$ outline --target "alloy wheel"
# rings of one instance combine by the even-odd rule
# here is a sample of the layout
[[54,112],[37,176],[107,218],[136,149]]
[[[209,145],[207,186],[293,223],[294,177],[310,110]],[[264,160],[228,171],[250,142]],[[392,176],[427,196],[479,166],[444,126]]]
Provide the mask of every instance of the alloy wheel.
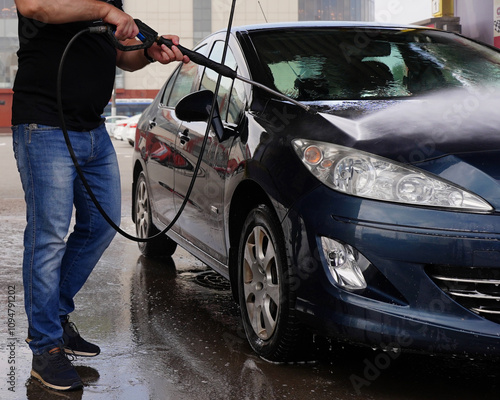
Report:
[[280,289],[275,247],[269,235],[262,226],[255,226],[247,238],[245,245],[243,268],[243,282],[244,294],[246,301],[246,308],[251,325],[256,335],[263,340],[269,339],[275,331],[280,308]]

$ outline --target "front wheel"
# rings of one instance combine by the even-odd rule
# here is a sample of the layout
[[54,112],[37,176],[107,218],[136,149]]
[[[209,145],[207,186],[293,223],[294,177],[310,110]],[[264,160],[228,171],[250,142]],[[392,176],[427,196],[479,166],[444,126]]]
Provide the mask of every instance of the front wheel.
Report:
[[[134,194],[135,206],[134,210],[135,216],[136,233],[139,238],[146,238],[151,237],[160,232],[152,222],[152,218],[149,193],[145,175],[142,171],[138,178]],[[138,242],[139,249],[143,255],[150,257],[158,257],[171,256],[175,252],[177,245],[174,241],[165,235],[146,242]]]
[[295,294],[290,285],[291,274],[287,263],[283,235],[279,222],[270,208],[265,205],[261,205],[250,212],[245,222],[240,240],[238,254],[238,285],[239,301],[244,329],[249,343],[256,353],[263,358],[270,361],[280,362],[293,360],[295,354],[299,336],[299,327],[296,319],[294,307],[295,303]]

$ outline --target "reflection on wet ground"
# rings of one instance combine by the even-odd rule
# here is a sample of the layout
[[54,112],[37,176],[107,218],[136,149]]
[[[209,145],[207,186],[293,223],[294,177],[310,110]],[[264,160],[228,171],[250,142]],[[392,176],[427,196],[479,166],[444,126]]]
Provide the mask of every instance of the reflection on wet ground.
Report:
[[[20,270],[24,217],[15,210],[19,202],[2,199],[0,210],[1,231],[0,266],[0,399],[5,400],[31,399],[137,400],[154,399],[178,400],[287,399],[306,400],[357,399],[396,400],[431,399],[499,399],[500,366],[498,361],[461,360],[431,356],[383,353],[346,345],[334,344],[318,338],[310,362],[281,365],[267,363],[255,356],[245,339],[239,320],[239,309],[234,303],[227,283],[179,248],[172,259],[154,260],[141,257],[136,244],[117,236],[76,299],[77,308],[72,317],[82,335],[100,346],[103,353],[92,359],[79,358],[74,363],[86,387],[81,391],[68,393],[52,391],[29,379],[31,354],[24,340],[27,330]],[[129,215],[125,215],[121,225],[128,232],[134,232]],[[9,326],[8,314],[9,304],[14,308],[13,325]],[[12,380],[9,375],[11,367],[15,367]],[[9,298],[12,286],[15,298]]]

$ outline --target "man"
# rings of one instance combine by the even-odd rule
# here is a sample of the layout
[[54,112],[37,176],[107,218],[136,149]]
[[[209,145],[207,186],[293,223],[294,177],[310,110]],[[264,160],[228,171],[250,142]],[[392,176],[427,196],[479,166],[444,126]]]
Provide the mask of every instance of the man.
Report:
[[[65,353],[95,357],[100,351],[99,347],[83,339],[67,317],[75,308],[73,298],[84,284],[100,257],[111,241],[115,233],[94,206],[77,175],[64,140],[57,111],[56,88],[57,72],[62,53],[71,38],[86,27],[107,24],[116,26],[115,36],[125,44],[136,43],[137,27],[132,17],[123,12],[121,0],[16,0],[19,20],[19,67],[14,86],[13,111],[12,123],[14,150],[25,194],[27,213],[27,225],[24,237],[23,279],[25,294],[25,306],[29,327],[27,342],[33,351],[32,376],[51,388],[59,390],[71,390],[83,387],[81,380]],[[156,44],[145,51],[120,52],[105,35],[86,34],[79,37],[68,53],[64,67],[62,98],[66,123],[76,156],[93,191],[103,208],[117,225],[120,220],[120,180],[116,155],[101,116],[104,108],[111,96],[116,66],[128,71],[139,70],[154,60],[164,64],[174,61],[190,61],[174,45],[171,49]],[[76,212],[76,222],[73,231],[66,241],[74,205]],[[178,36],[165,36],[178,45]]]

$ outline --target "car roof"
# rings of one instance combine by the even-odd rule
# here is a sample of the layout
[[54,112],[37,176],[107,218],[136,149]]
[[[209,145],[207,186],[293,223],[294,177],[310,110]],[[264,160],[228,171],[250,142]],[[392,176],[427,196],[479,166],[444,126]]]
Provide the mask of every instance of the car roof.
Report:
[[[399,30],[420,28],[421,29],[433,29],[431,28],[422,26],[406,24],[391,24],[372,22],[348,21],[298,21],[294,22],[268,23],[237,26],[232,28],[232,32],[248,32],[262,30],[287,29],[296,28],[346,28],[355,29],[362,28],[366,29],[369,28],[380,29]],[[223,28],[219,32],[224,30]]]

